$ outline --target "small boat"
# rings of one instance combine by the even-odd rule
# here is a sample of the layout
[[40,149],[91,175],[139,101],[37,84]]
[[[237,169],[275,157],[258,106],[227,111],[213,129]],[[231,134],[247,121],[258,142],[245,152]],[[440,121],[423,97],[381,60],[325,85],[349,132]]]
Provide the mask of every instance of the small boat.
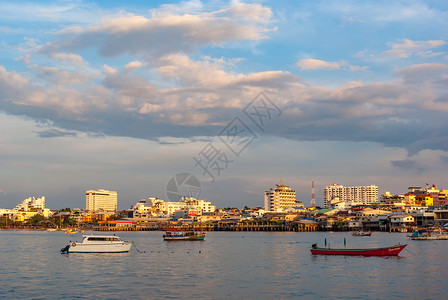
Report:
[[57,231],[57,228],[49,228],[45,231],[52,232]]
[[122,241],[118,236],[102,235],[83,235],[83,238],[81,242],[73,242],[60,250],[63,253],[112,253],[129,252],[131,247],[133,243],[132,241]]
[[412,236],[410,236],[411,240],[448,240],[448,232],[440,230],[425,229],[415,230]]
[[377,248],[357,249],[341,249],[321,248],[317,247],[317,244],[313,244],[310,250],[312,255],[349,255],[372,256],[397,256],[408,244],[400,245],[396,245],[388,247]]
[[64,232],[67,234],[77,234],[78,232],[78,230],[76,229],[68,229]]
[[354,236],[371,236],[372,232],[370,231],[366,231],[368,232],[361,230],[357,230],[359,231],[355,231],[351,234]]
[[189,241],[204,240],[205,236],[206,236],[206,232],[197,232],[193,230],[183,230],[175,228],[168,228],[163,236],[164,240],[167,241],[174,241],[187,240]]

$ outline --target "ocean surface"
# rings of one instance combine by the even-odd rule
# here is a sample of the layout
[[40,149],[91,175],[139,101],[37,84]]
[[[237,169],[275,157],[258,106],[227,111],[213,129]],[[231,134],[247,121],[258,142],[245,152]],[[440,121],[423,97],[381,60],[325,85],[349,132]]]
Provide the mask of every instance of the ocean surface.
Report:
[[[69,235],[63,232],[17,231],[1,230],[0,235],[0,256],[1,260],[0,299],[233,299],[396,299],[448,299],[448,241],[411,241],[402,233],[390,233],[374,232],[371,237],[354,237],[348,232],[323,232],[307,233],[285,232],[208,232],[205,241],[165,242],[162,237],[163,232],[122,232],[116,233],[125,240],[133,240],[136,246],[129,253],[111,254],[61,254],[59,250],[72,241],[81,241],[81,234]],[[381,257],[311,256],[309,249],[312,243],[323,245],[325,240],[333,247],[344,247],[344,237],[348,248],[387,246],[398,243],[409,244],[398,257]]]

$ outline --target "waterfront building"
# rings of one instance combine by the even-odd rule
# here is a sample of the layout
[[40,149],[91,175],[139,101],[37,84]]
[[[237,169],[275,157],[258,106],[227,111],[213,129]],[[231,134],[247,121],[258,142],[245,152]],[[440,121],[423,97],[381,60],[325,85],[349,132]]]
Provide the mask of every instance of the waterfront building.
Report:
[[20,203],[13,209],[16,211],[29,212],[41,210],[45,209],[45,198],[44,196],[39,198],[34,197],[30,197],[24,200]]
[[117,212],[117,192],[101,189],[97,190],[90,190],[86,191],[86,211],[112,211]]
[[423,206],[432,206],[433,204],[433,197],[429,194],[420,194],[416,195],[416,204]]
[[13,209],[14,213],[13,217],[15,221],[19,221],[22,222],[27,220],[38,214],[42,215],[47,218],[51,215],[51,210],[45,207],[45,196],[38,198],[34,197],[30,197],[24,200],[20,203]]
[[429,186],[428,183],[426,187],[408,187],[408,190],[409,192],[415,194],[413,195],[425,194],[438,193],[439,191],[435,185]]
[[284,211],[287,209],[301,204],[301,202],[296,200],[296,194],[295,190],[293,190],[288,186],[281,184],[277,184],[275,189],[271,188],[269,191],[265,191],[264,204],[264,211]]
[[404,202],[408,205],[415,205],[416,203],[416,197],[413,193],[409,192],[404,195]]
[[193,197],[181,197],[179,202],[167,202],[161,199],[155,198],[151,198],[144,200],[139,201],[132,209],[134,218],[146,218],[159,216],[163,215],[168,216],[174,216],[177,211],[183,211],[178,214],[183,214],[186,210],[188,215],[192,215],[198,216],[204,213],[212,213],[216,211],[216,206],[212,205],[210,201],[203,200],[199,200]]
[[157,216],[161,215],[166,214],[166,212],[165,201],[157,198],[150,198],[146,199],[140,200],[137,204],[132,207],[133,217],[136,218],[149,218],[153,216]]
[[408,214],[401,214],[397,215],[389,215],[389,219],[390,227],[397,228],[406,228],[415,225],[415,219],[412,215]]
[[440,206],[444,205],[448,205],[448,190],[439,190],[439,192],[437,193],[431,193],[431,195],[433,198],[433,204],[436,205]]
[[329,207],[334,203],[339,203],[343,202],[350,205],[369,204],[378,202],[378,186],[374,185],[366,186],[360,186],[344,187],[343,185],[333,184],[325,187],[324,192],[324,206]]
[[388,191],[387,191],[381,196],[380,200],[380,204],[381,203],[392,205],[396,205],[394,204],[400,205],[402,206],[406,204],[405,197],[405,195],[398,195],[392,194]]
[[182,197],[181,199],[185,202],[187,206],[193,207],[200,211],[201,214],[205,212],[208,213],[212,213],[216,211],[216,206],[213,205],[212,206],[210,201],[200,200],[197,199],[193,197]]

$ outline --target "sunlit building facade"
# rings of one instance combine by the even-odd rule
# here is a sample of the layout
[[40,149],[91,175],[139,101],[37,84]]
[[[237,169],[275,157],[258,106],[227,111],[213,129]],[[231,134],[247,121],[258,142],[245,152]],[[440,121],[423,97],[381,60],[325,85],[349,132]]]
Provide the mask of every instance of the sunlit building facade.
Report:
[[335,184],[331,184],[330,186],[326,186],[324,190],[324,207],[330,207],[333,201],[335,203],[340,203],[342,202],[354,205],[363,204],[378,203],[378,186],[374,185],[367,186],[363,186],[345,187],[341,185]]
[[90,190],[86,191],[86,211],[117,211],[117,192],[113,191],[104,190],[103,188],[98,190]]
[[293,190],[288,186],[281,184],[277,184],[275,189],[271,188],[269,191],[265,191],[264,204],[264,209],[267,211],[281,211],[293,207],[297,204],[296,198],[296,194],[295,190]]

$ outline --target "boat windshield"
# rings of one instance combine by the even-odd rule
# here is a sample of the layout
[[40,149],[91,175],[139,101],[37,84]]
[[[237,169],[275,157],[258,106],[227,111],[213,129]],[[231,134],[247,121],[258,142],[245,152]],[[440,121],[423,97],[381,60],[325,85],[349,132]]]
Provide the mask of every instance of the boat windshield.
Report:
[[87,237],[87,240],[90,241],[118,241],[116,242],[120,241],[118,237]]

